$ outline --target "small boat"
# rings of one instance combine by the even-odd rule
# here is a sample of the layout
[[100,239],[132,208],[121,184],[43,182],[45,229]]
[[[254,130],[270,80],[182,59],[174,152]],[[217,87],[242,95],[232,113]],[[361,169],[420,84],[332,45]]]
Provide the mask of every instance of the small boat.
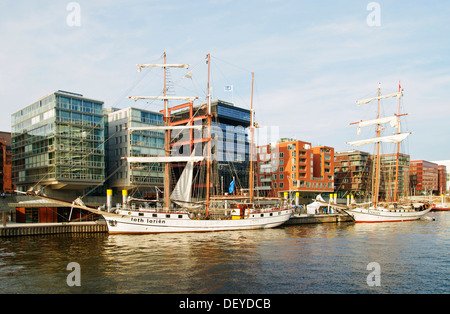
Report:
[[[400,103],[403,91],[399,83],[399,91],[388,95],[381,95],[380,86],[378,88],[378,96],[357,101],[358,106],[369,103],[374,100],[378,100],[378,111],[376,119],[365,121],[356,122],[350,124],[358,124],[358,135],[360,132],[360,128],[368,126],[376,126],[376,137],[374,138],[349,142],[346,143],[353,146],[359,146],[373,143],[377,145],[377,151],[375,167],[375,182],[372,202],[365,204],[352,204],[343,209],[346,213],[352,216],[355,222],[360,223],[383,222],[396,222],[418,220],[429,212],[432,208],[428,202],[414,202],[406,200],[397,200],[398,193],[397,187],[399,168],[399,151],[400,143],[408,137],[411,133],[407,132],[403,133],[400,130],[400,117],[406,115],[399,113],[392,116],[384,117],[380,117],[380,100],[386,98],[393,97],[397,97]],[[380,173],[381,169],[380,156],[380,143],[392,143],[397,144],[396,173],[395,183],[394,200],[389,202],[379,202]],[[381,136],[381,132],[384,128],[383,124],[389,124],[395,130],[395,134],[386,136]]]

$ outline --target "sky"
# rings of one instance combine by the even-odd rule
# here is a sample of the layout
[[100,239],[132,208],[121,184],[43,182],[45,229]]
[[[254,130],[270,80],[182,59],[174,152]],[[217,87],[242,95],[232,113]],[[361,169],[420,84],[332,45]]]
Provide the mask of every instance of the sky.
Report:
[[[280,137],[287,137],[309,142],[314,146],[323,145],[334,147],[336,151],[356,149],[373,152],[373,147],[350,147],[346,142],[373,136],[368,129],[358,136],[357,127],[349,123],[376,118],[377,103],[357,107],[356,100],[376,96],[379,85],[382,95],[398,91],[400,81],[404,92],[401,103],[401,112],[409,115],[402,117],[402,130],[413,132],[402,145],[404,152],[411,155],[412,160],[422,159],[430,161],[450,159],[450,22],[450,1],[380,1],[332,0],[312,1],[286,0],[133,0],[26,1],[1,0],[0,6],[0,131],[11,131],[11,114],[59,89],[82,94],[86,97],[104,101],[106,107],[124,108],[130,106],[156,111],[161,109],[160,103],[145,101],[132,102],[127,96],[160,95],[162,88],[161,70],[148,68],[138,73],[136,63],[162,63],[162,54],[166,51],[168,63],[189,63],[190,69],[170,69],[171,92],[179,96],[198,96],[197,104],[206,101],[207,66],[204,59],[210,54],[212,98],[233,102],[239,107],[250,108],[252,80],[250,73],[254,72],[253,104],[258,125],[276,129]],[[383,115],[398,113],[398,98],[382,100]],[[223,90],[226,85],[233,85],[233,92]],[[386,127],[386,135],[394,132]]]

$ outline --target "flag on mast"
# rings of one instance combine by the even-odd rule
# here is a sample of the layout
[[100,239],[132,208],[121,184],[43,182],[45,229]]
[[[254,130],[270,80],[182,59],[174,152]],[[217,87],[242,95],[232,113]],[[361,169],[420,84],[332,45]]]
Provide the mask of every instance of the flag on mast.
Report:
[[233,179],[229,186],[229,193],[232,194],[233,194],[235,186],[235,179],[233,176]]

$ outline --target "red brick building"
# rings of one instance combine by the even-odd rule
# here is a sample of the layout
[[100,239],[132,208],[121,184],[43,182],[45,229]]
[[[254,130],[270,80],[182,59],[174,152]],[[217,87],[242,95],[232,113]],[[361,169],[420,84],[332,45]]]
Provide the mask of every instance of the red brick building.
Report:
[[260,190],[273,191],[274,196],[284,196],[287,192],[292,198],[298,191],[301,198],[306,199],[308,203],[314,196],[320,193],[326,194],[334,192],[334,148],[326,146],[311,147],[311,143],[292,139],[283,139],[275,145],[267,145],[258,147],[257,152],[258,171],[257,178],[257,182]]
[[445,194],[447,190],[447,175],[446,166],[444,165],[438,165],[438,193],[441,194]]
[[410,180],[411,190],[413,195],[428,195],[431,193],[439,193],[439,179],[439,168],[437,164],[423,160],[416,160],[410,162]]
[[12,165],[11,142],[11,133],[5,132],[0,132],[0,193],[14,193],[14,187],[12,183]]

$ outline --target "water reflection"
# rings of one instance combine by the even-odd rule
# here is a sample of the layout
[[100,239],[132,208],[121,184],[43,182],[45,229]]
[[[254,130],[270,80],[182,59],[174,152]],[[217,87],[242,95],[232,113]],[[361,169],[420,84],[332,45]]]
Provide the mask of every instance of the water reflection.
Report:
[[[379,293],[450,292],[448,281],[450,277],[449,256],[450,241],[448,213],[435,213],[437,221],[421,221],[406,223],[366,224],[340,223],[336,224],[298,225],[266,230],[209,233],[132,235],[108,235],[104,234],[37,236],[0,239],[0,293],[366,293]],[[65,281],[69,272],[65,269],[69,262],[78,262],[81,267],[81,287],[68,287]],[[366,267],[371,261],[381,264],[381,287],[368,287],[366,279],[369,272]]]

